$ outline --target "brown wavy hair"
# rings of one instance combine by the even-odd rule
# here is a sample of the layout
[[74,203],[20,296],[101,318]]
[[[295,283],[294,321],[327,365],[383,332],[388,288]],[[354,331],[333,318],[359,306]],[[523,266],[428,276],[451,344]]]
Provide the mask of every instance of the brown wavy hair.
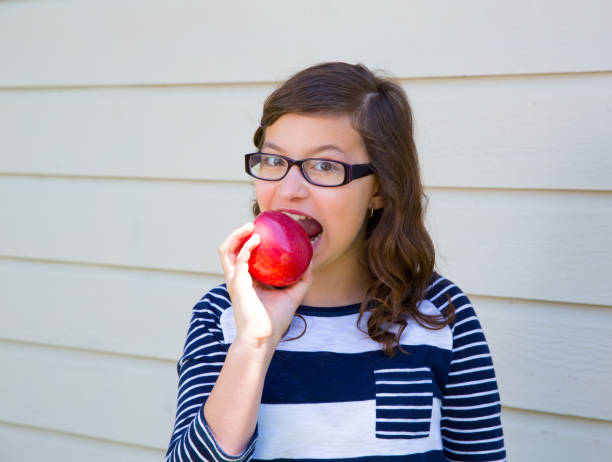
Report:
[[[419,311],[418,304],[423,299],[434,274],[435,249],[424,224],[424,213],[427,200],[421,181],[419,162],[413,135],[413,115],[405,93],[400,84],[388,77],[376,75],[363,65],[332,62],[313,66],[295,74],[269,95],[264,104],[260,127],[255,131],[253,142],[260,150],[265,139],[265,128],[271,125],[283,115],[289,113],[308,114],[319,113],[349,115],[353,126],[361,135],[377,176],[379,192],[384,197],[384,207],[373,212],[366,225],[366,251],[362,262],[369,273],[369,286],[357,323],[359,327],[366,309],[371,313],[366,325],[368,336],[381,344],[384,352],[389,356],[393,355],[402,333],[411,318],[427,329],[440,329],[453,322],[454,308],[448,296],[448,307],[442,312],[433,316]],[[253,206],[254,215],[261,213],[256,200]]]

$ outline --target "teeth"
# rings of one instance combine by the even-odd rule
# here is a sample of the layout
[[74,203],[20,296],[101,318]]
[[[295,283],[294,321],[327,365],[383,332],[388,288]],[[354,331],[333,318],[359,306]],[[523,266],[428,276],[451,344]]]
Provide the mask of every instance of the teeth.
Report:
[[290,213],[288,212],[283,212],[284,214],[297,221],[303,221],[307,219],[309,218],[307,217],[302,215]]
[[313,245],[320,239],[321,235],[322,234],[317,234],[319,235],[310,238],[311,245]]

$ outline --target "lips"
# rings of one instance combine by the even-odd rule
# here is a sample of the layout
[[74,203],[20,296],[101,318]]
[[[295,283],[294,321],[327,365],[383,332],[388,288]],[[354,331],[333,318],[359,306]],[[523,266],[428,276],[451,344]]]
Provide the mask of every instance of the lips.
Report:
[[295,211],[280,210],[280,211],[294,220],[302,227],[308,236],[312,244],[318,241],[323,229],[321,224],[315,219],[311,217]]

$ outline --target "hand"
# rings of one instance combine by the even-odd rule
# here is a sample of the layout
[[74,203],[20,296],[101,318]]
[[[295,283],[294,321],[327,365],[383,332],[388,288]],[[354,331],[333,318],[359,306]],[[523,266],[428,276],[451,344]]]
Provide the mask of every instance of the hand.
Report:
[[289,326],[296,310],[312,282],[312,270],[310,266],[299,281],[291,286],[281,289],[267,287],[258,282],[253,280],[248,271],[248,262],[252,251],[259,245],[260,237],[255,233],[242,245],[243,241],[250,235],[254,227],[253,223],[248,223],[230,233],[219,249],[219,253],[226,279],[228,290],[232,301],[237,331],[236,340],[244,341],[257,346],[267,345],[275,349],[282,336]]

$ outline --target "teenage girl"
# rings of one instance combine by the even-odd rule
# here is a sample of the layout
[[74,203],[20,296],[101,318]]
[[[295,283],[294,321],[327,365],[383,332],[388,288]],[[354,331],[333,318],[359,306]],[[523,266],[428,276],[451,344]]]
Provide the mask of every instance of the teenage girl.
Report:
[[241,243],[254,229],[251,222],[233,231],[218,249],[227,282],[211,290],[196,304],[182,355],[178,363],[179,385],[175,426],[166,461],[333,460],[352,461],[504,461],[505,454],[500,415],[501,406],[491,355],[472,305],[460,288],[435,272],[434,247],[424,225],[424,195],[414,141],[411,111],[402,88],[392,80],[377,76],[362,65],[326,63],[298,72],[267,98],[254,140],[257,152],[245,155],[246,172],[255,178],[255,211],[282,210],[303,225],[313,243],[313,261],[301,280],[289,287],[275,290],[253,281],[248,271],[248,259],[260,240],[255,234],[241,247]]

